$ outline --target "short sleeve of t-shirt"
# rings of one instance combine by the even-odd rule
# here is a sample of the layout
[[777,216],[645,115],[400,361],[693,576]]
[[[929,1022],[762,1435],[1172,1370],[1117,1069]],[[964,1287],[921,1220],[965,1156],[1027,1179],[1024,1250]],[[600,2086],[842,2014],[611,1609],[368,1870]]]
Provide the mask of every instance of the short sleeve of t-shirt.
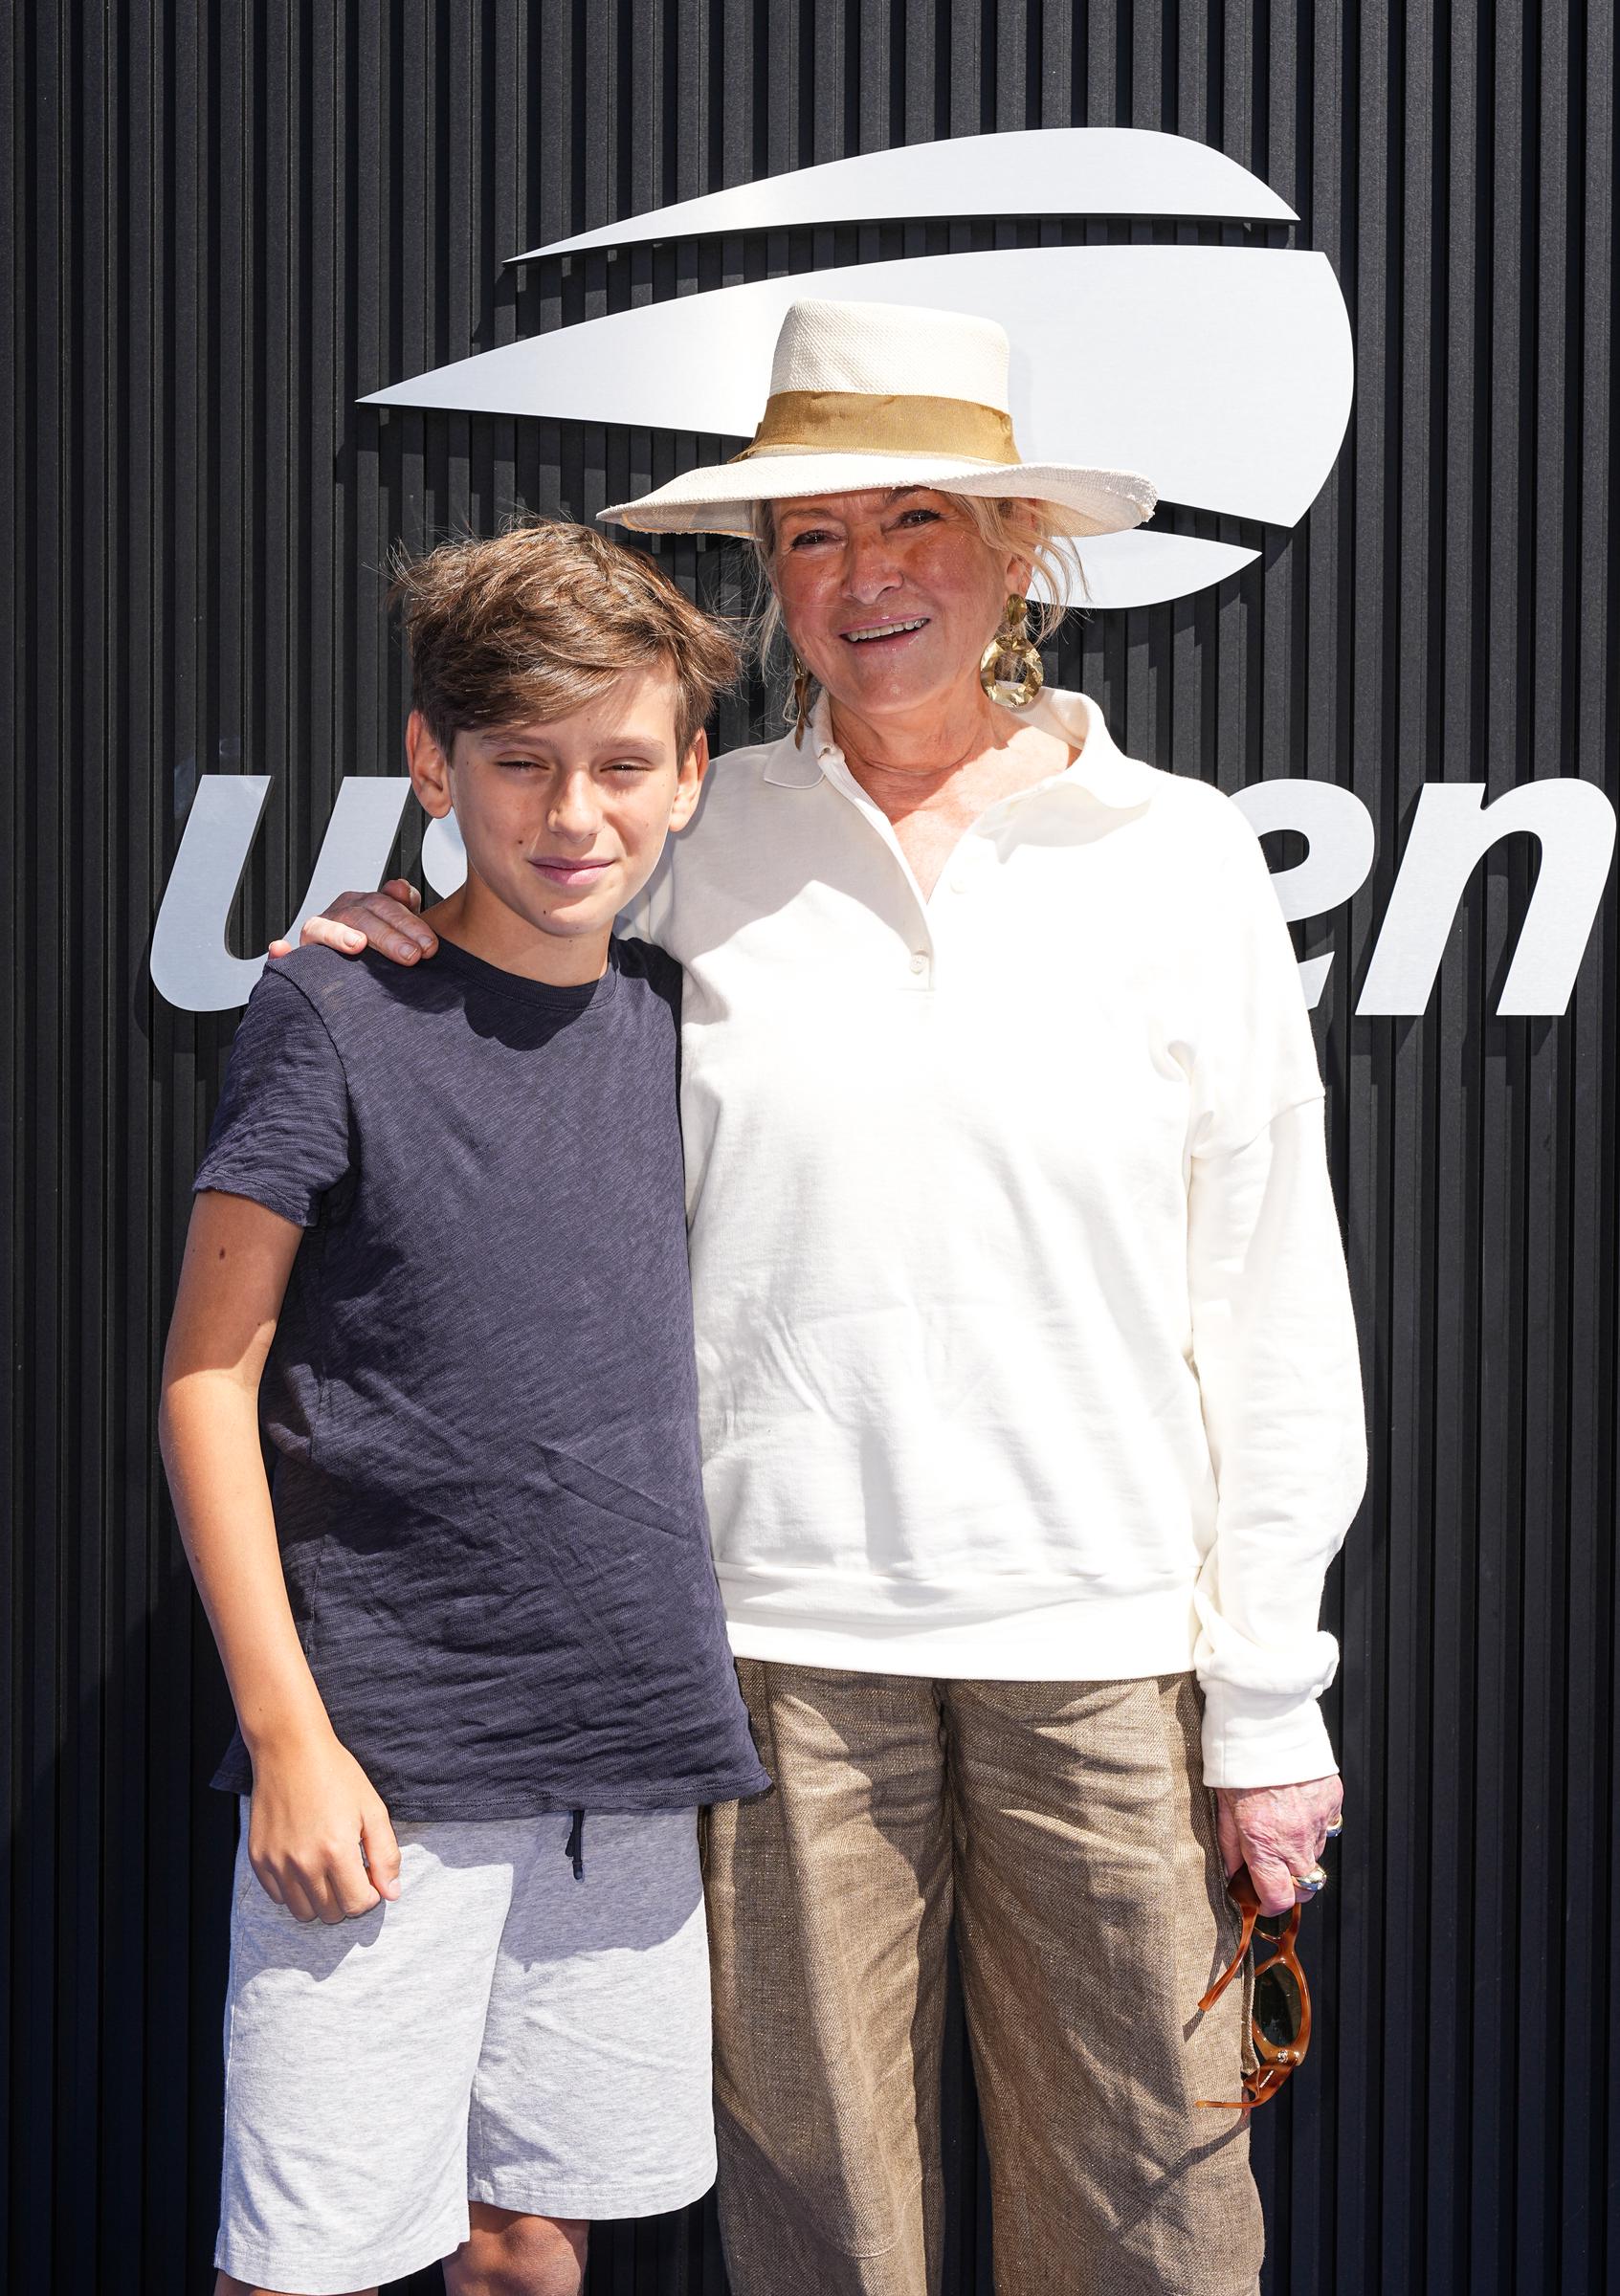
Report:
[[342,1062],[323,1022],[302,990],[271,964],[253,992],[234,1041],[209,1144],[193,1183],[195,1191],[213,1190],[243,1196],[307,1229],[320,1222],[325,1198],[350,1174],[351,1155],[348,1091]]
[[1292,942],[1258,840],[1237,807],[1223,800],[1209,820],[1200,871],[1208,897],[1197,910],[1202,934],[1196,967],[1202,1008],[1191,1071],[1194,1119],[1190,1146],[1199,1155],[1228,1154],[1256,1137],[1281,1112],[1321,1095],[1322,1086],[1315,1042]]

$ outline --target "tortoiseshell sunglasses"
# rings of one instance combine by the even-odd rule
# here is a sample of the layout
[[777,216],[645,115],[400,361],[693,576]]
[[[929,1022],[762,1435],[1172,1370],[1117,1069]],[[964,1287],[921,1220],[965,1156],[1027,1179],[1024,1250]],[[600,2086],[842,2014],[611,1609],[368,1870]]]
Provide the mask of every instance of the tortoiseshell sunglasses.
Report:
[[1268,1958],[1255,1964],[1251,2035],[1257,2063],[1255,2073],[1244,2076],[1242,2100],[1195,2100],[1203,2108],[1251,2110],[1275,2097],[1307,2054],[1311,2030],[1311,2002],[1305,1976],[1295,1949],[1303,1906],[1297,1904],[1286,1913],[1273,1915],[1262,1912],[1246,1866],[1228,1879],[1228,1893],[1243,1915],[1235,1958],[1197,2003],[1201,2014],[1211,2009],[1240,1970],[1252,1948],[1265,1943],[1275,1948]]

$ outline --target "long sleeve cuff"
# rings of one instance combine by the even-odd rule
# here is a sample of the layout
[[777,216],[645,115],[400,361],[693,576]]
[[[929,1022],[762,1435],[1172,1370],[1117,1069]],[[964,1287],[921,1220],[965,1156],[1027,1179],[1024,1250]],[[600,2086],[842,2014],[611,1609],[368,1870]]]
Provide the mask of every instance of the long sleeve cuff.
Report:
[[1215,1681],[1204,1689],[1203,1752],[1205,1783],[1210,1787],[1239,1788],[1297,1784],[1339,1773],[1317,1696],[1242,1689]]
[[1196,1364],[1218,1493],[1216,1534],[1200,1572],[1195,1599],[1200,1628],[1194,1661],[1207,1702],[1204,1738],[1208,1782],[1231,1787],[1286,1785],[1335,1773],[1335,1762],[1316,1701],[1337,1668],[1337,1645],[1318,1625],[1324,1574],[1362,1496],[1365,1476],[1365,1419],[1348,1282],[1324,1153],[1320,1102],[1303,1102],[1281,1112],[1243,1147],[1195,1162],[1190,1196],[1188,1264]]

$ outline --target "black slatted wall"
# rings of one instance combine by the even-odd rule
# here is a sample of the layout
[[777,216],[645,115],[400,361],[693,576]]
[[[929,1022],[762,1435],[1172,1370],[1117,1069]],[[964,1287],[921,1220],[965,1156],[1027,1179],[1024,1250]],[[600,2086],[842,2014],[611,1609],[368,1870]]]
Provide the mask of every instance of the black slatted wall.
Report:
[[[0,404],[11,415],[4,503],[6,967],[0,1008],[11,1120],[4,1226],[8,1693],[6,2285],[22,2296],[205,2287],[216,2171],[224,1908],[233,1813],[204,1786],[227,1709],[161,1491],[152,1436],[155,1368],[196,1159],[233,1023],[168,1008],[145,977],[148,936],[199,773],[276,775],[234,931],[245,953],[292,916],[343,775],[397,770],[402,670],[380,611],[388,548],[526,505],[585,516],[675,470],[691,438],[358,408],[359,394],[458,357],[642,298],[873,256],[1065,238],[1233,236],[1221,227],[961,222],[789,231],[502,268],[514,250],[819,159],[1001,127],[1122,124],[1179,130],[1225,149],[1281,193],[1339,273],[1358,344],[1358,408],[1333,478],[1293,537],[1207,519],[1197,528],[1262,550],[1243,578],[1172,607],[1097,619],[1063,640],[1062,674],[1096,694],[1131,750],[1228,786],[1302,772],[1354,788],[1378,824],[1378,865],[1351,908],[1303,931],[1301,953],[1338,952],[1320,1017],[1334,1156],[1366,1349],[1373,1430],[1372,1491],[1328,1597],[1345,1656],[1333,1705],[1350,1817],[1335,1887],[1306,1927],[1321,2007],[1313,2064],[1256,2133],[1272,2230],[1271,2296],[1605,2290],[1617,2268],[1615,2098],[1616,916],[1611,883],[1565,1018],[1503,1021],[1494,1008],[1535,865],[1528,839],[1497,848],[1474,880],[1422,1019],[1357,1019],[1352,1006],[1422,783],[1578,774],[1615,792],[1613,11],[1520,0],[609,0],[28,3],[0,29],[10,256],[0,298]],[[599,2238],[592,2286],[646,2296],[722,2286],[711,2222],[701,2214]],[[953,2289],[990,2288],[970,2094],[956,2062]],[[714,605],[736,607],[735,563],[683,541],[667,558]],[[724,741],[764,723],[758,689],[726,705]]]

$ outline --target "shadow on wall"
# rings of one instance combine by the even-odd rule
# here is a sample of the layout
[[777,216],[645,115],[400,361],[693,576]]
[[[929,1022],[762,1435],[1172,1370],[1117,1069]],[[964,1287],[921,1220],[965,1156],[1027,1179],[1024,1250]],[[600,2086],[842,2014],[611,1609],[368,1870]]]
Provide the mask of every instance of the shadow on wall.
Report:
[[[20,1976],[13,1992],[15,2063],[29,2066],[28,2109],[13,2122],[10,2148],[14,2187],[36,2197],[13,2216],[6,2253],[10,2288],[125,2294],[148,2288],[202,2289],[216,2219],[222,2097],[221,2020],[228,1954],[226,1921],[235,1833],[233,1805],[207,1784],[229,1728],[230,1705],[171,1524],[172,1553],[115,1521],[110,1549],[126,1556],[93,1590],[78,1582],[66,1554],[53,1592],[59,1610],[54,1711],[33,1710],[33,1746],[19,1744],[20,1793],[8,1848]],[[52,2175],[52,2157],[76,2163],[72,2175]],[[137,1481],[131,1506],[144,1513],[145,1497]]]

